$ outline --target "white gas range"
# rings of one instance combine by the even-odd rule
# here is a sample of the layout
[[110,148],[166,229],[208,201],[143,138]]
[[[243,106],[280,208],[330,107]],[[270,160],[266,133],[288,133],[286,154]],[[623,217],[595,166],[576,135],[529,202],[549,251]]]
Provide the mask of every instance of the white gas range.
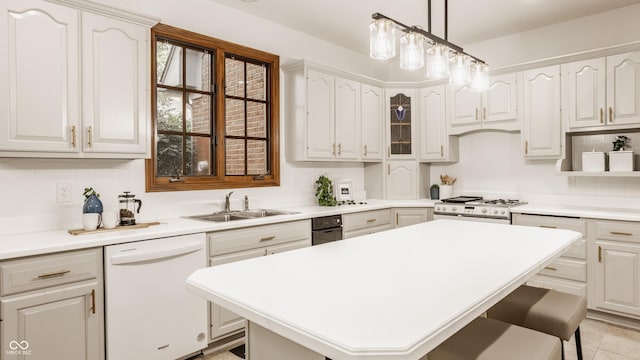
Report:
[[436,203],[434,207],[434,219],[452,219],[472,221],[510,224],[511,220],[511,215],[510,208],[515,206],[527,204],[525,202],[513,199],[484,199],[478,196],[457,196],[459,197],[448,198]]

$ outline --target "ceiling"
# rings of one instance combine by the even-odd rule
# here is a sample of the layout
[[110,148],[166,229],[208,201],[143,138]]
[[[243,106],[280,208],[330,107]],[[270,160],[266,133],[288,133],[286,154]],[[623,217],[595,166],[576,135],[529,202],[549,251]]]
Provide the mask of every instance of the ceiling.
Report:
[[[372,13],[379,12],[407,25],[417,25],[427,29],[427,0],[232,0],[212,0],[218,3],[235,8],[314,36],[364,54],[368,54],[368,26]],[[448,3],[449,15],[449,40],[461,46],[505,35],[524,31],[606,11],[640,2],[639,0],[453,0]],[[444,38],[444,0],[432,0],[432,33]]]

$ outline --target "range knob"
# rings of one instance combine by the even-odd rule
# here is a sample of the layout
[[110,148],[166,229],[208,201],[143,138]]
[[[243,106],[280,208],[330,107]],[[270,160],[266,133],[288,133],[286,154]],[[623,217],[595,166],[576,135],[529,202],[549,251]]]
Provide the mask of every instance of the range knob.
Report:
[[487,208],[483,208],[482,211],[483,215],[484,213],[488,213],[486,212],[488,211]]
[[493,214],[498,214],[498,210],[496,209],[494,209],[493,212]]
[[452,207],[451,210],[451,212],[456,212],[457,210],[457,208],[456,207]]
[[507,214],[506,213],[506,211],[505,210],[501,210],[500,214],[503,215]]

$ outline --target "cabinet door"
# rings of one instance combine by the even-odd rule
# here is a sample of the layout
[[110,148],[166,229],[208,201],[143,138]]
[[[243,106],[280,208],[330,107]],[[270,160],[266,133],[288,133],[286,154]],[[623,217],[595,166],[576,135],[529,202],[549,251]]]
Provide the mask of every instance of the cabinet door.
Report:
[[420,160],[443,160],[447,158],[448,152],[448,137],[446,131],[446,104],[445,85],[423,88],[419,92],[419,96],[420,142]]
[[480,93],[471,89],[469,86],[450,86],[449,102],[450,120],[449,122],[450,134],[457,134],[476,129],[481,128],[481,104],[482,98]]
[[559,158],[561,154],[560,144],[561,130],[560,99],[560,65],[542,68],[523,72],[523,128],[522,132],[524,156],[532,158]]
[[609,124],[623,125],[624,124],[640,124],[640,51],[631,53],[616,55],[607,57],[607,92],[608,118]]
[[387,123],[387,157],[395,159],[415,159],[415,142],[414,115],[416,102],[414,89],[385,89],[385,108]]
[[[238,315],[214,303],[210,303],[210,340],[214,339],[241,329],[245,327],[245,319]],[[214,257],[210,259],[210,266],[215,266],[238,261],[263,256],[265,255],[265,248],[246,251]]]
[[341,159],[357,160],[360,156],[360,119],[361,115],[360,94],[360,85],[358,82],[337,77],[335,77],[335,132],[336,158]]
[[394,228],[417,224],[420,223],[430,221],[429,210],[430,209],[409,208],[405,209],[394,209]]
[[403,161],[399,162],[388,162],[387,165],[386,198],[390,200],[395,200],[418,199],[418,191],[417,184],[418,180],[417,171],[417,163],[414,161]]
[[361,83],[361,109],[362,153],[361,160],[382,160],[383,156],[382,133],[384,124],[383,105],[383,94],[382,89]]
[[598,260],[596,263],[596,281],[595,285],[596,299],[596,306],[600,308],[636,315],[640,315],[640,245],[625,243],[597,240],[596,243],[598,254]]
[[80,285],[68,286],[2,300],[2,347],[3,351],[11,349],[9,345],[12,340],[24,345],[15,350],[21,354],[25,345],[28,355],[22,356],[11,356],[4,353],[6,359],[13,358],[40,360],[59,359],[71,360],[104,359],[101,336],[103,323],[101,319],[101,311],[94,311],[94,303],[98,304],[95,298],[102,292],[97,282]]
[[599,58],[562,65],[563,98],[565,97],[565,107],[570,128],[577,128],[605,125],[605,109],[606,69],[606,62],[604,58]]
[[82,33],[83,51],[83,152],[142,154],[141,157],[148,153],[148,133],[147,104],[149,98],[147,88],[148,83],[147,28],[106,17],[83,12],[83,29]]
[[79,50],[78,37],[79,11],[42,1],[30,0],[7,0],[0,3],[0,53],[0,108],[0,126],[3,130],[0,134],[0,150],[17,151],[33,151],[78,152],[80,147],[79,132]]
[[515,73],[491,77],[490,87],[482,94],[482,128],[491,129],[496,129],[508,131],[519,131],[521,127],[518,114],[517,103],[518,105],[517,77]]
[[334,77],[326,74],[311,70],[308,70],[307,75],[307,157],[311,159],[332,159],[335,157],[334,126]]

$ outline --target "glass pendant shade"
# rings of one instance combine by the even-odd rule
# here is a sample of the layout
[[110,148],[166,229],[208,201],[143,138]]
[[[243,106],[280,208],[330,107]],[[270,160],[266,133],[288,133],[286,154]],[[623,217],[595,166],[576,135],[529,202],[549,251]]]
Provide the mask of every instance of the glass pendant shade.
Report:
[[436,44],[427,50],[427,77],[437,79],[446,78],[449,74],[449,49],[447,46],[440,44]]
[[400,68],[407,70],[414,70],[422,68],[424,65],[424,37],[417,33],[410,32],[401,37],[400,42]]
[[451,85],[457,85],[459,86],[468,84],[470,81],[470,61],[469,57],[463,54],[458,54],[451,60],[450,71],[450,75],[449,80]]
[[382,18],[372,21],[369,26],[370,32],[370,57],[379,60],[386,60],[395,57],[395,24],[390,20]]
[[473,90],[480,91],[486,91],[489,87],[489,68],[487,64],[477,63],[473,65],[471,73],[471,83],[470,85]]

